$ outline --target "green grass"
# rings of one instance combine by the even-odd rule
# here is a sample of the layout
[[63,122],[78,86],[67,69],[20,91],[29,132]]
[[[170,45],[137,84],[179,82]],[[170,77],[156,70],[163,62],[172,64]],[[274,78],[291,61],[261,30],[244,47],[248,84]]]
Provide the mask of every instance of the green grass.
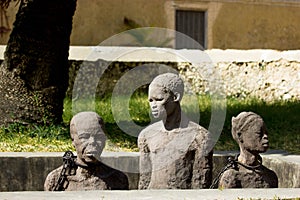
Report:
[[70,141],[69,130],[68,126],[60,125],[42,126],[30,125],[12,124],[7,127],[0,127],[0,151],[3,152],[39,152],[39,151],[43,152],[47,152],[64,151],[68,149],[74,149]]
[[[217,143],[214,150],[239,150],[237,145],[231,136],[231,117],[243,111],[252,111],[257,113],[262,116],[266,123],[269,132],[270,148],[284,150],[293,153],[300,154],[300,101],[279,101],[268,103],[258,99],[250,98],[245,99],[227,98],[227,106],[225,123]],[[31,125],[25,126],[23,125],[13,124],[5,128],[0,128],[0,151],[13,151],[17,152],[24,151],[59,151],[74,150],[71,143],[68,125],[72,117],[72,101],[69,99],[65,99],[64,106],[64,113],[63,115],[64,123],[60,125],[41,126]],[[105,150],[110,151],[138,151],[137,144],[137,138],[127,134],[119,128],[112,113],[111,97],[95,100],[95,105],[89,100],[84,101],[79,104],[79,110],[91,110],[95,109],[100,116],[104,119],[106,131],[108,139]],[[113,106],[128,109],[132,120],[137,124],[141,126],[147,126],[151,120],[149,116],[149,107],[146,94],[135,94],[130,100],[128,106],[121,102],[120,105]],[[203,127],[208,128],[210,122],[211,112],[211,99],[207,96],[201,96],[198,98],[200,115],[200,123]],[[184,102],[183,109],[191,115],[198,115],[197,110],[193,106],[195,100],[188,100]],[[120,115],[124,114],[121,109]]]

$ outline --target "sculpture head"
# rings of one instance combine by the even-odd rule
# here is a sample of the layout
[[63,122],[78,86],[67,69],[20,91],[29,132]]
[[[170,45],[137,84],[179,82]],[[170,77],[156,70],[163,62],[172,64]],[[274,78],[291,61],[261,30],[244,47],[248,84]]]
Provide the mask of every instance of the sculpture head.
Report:
[[105,146],[106,138],[104,131],[104,122],[98,114],[94,112],[81,112],[72,117],[70,125],[70,130],[72,141],[72,143],[76,149],[77,155],[77,162],[88,165],[88,164],[95,163],[100,161],[100,156]]
[[156,76],[150,84],[149,87],[148,99],[150,104],[151,111],[154,118],[162,118],[170,115],[176,106],[180,106],[180,102],[182,98],[184,90],[184,84],[182,80],[177,74],[171,73],[167,73]]
[[237,116],[232,118],[232,135],[239,145],[241,149],[241,150],[245,150],[257,154],[262,152],[266,152],[269,146],[268,135],[268,133],[265,124],[263,120],[260,116],[255,113],[251,112],[242,112]]

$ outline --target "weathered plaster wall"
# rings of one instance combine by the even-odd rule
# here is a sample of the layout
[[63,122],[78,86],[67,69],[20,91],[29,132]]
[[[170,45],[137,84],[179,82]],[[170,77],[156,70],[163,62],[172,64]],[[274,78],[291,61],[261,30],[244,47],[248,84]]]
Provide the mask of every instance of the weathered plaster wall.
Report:
[[164,10],[164,3],[160,0],[153,0],[149,1],[145,0],[115,0],[111,1],[103,0],[78,0],[76,14],[75,12],[74,18],[73,31],[71,37],[71,45],[97,45],[107,38],[126,30],[124,22],[124,17],[135,21],[138,25],[144,26],[165,27],[166,21]]
[[252,49],[256,48],[269,49],[276,49],[280,50],[287,49],[300,49],[300,3],[296,6],[286,5],[280,4],[273,2],[273,4],[257,4],[235,3],[224,3],[218,13],[217,19],[211,23],[213,23],[212,30],[213,34],[211,43],[211,47],[225,49],[229,48],[238,49]]
[[[77,9],[73,19],[73,30],[71,36],[71,45],[97,45],[108,38],[126,30],[124,22],[125,17],[134,21],[142,27],[161,27],[171,29],[175,29],[175,12],[177,9],[182,10],[189,10],[206,11],[207,20],[206,25],[206,47],[209,49],[217,48],[222,49],[273,49],[283,50],[300,48],[300,2],[289,0],[281,0],[277,1],[269,0],[254,1],[250,0],[159,0],[115,0],[111,1],[103,0],[77,0]],[[7,11],[8,19],[8,23],[11,29],[18,7],[13,2]],[[0,40],[0,44],[6,44],[8,40],[10,31],[1,35]]]

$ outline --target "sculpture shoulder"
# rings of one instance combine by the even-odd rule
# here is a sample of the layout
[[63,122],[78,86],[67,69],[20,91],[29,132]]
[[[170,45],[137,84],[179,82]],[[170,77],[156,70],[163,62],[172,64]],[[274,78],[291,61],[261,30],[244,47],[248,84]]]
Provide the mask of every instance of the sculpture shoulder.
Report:
[[224,188],[235,188],[239,187],[240,183],[239,183],[240,181],[238,176],[239,172],[237,170],[233,169],[229,169],[225,171],[220,178],[219,185],[219,187]]
[[57,183],[63,166],[61,166],[57,168],[50,172],[47,176],[44,183],[44,190],[47,191],[53,191],[53,190]]
[[186,129],[190,132],[193,132],[198,135],[208,135],[209,133],[209,131],[200,125],[192,121],[189,121],[188,126],[184,129]]
[[163,125],[162,121],[158,121],[160,122],[156,122],[148,126],[141,131],[138,137],[141,138],[147,138],[151,137],[156,134],[162,130]]
[[212,141],[212,137],[208,130],[201,126],[202,125],[197,124],[194,122],[189,122],[188,131],[189,132],[193,133],[195,140],[198,144],[205,145],[201,143],[206,143],[210,141]]

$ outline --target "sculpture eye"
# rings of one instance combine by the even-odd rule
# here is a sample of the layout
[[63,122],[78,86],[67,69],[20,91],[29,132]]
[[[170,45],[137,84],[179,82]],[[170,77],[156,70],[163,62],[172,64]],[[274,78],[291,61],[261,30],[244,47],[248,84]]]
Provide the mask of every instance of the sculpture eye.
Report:
[[89,139],[90,138],[90,134],[86,133],[83,133],[79,135],[78,138],[81,139]]

